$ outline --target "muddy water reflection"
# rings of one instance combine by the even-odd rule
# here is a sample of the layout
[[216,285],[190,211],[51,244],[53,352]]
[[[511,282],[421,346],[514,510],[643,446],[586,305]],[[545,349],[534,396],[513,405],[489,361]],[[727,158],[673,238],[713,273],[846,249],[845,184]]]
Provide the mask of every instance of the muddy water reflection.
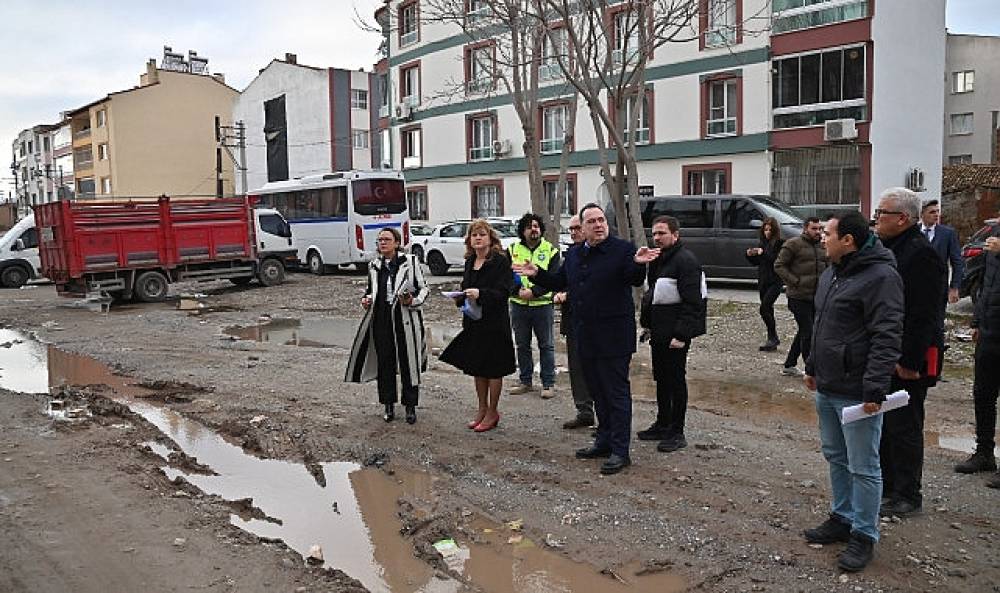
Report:
[[[262,343],[272,343],[302,347],[316,347],[320,348],[339,347],[350,348],[357,329],[358,321],[353,319],[331,318],[323,318],[302,320],[291,318],[265,320],[255,325],[226,327],[223,331],[227,335]],[[448,344],[461,329],[461,325],[450,326],[431,324],[426,326],[428,348],[442,348]]]

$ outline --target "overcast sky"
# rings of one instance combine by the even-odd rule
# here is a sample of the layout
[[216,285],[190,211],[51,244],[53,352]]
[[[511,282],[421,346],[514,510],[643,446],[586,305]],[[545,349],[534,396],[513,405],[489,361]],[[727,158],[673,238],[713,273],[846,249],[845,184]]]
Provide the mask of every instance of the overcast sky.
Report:
[[[0,98],[0,191],[7,194],[11,145],[19,131],[34,125],[57,122],[61,111],[79,107],[108,93],[135,86],[148,58],[160,60],[164,44],[185,55],[190,48],[209,59],[210,71],[225,73],[228,84],[241,91],[272,58],[283,56],[285,52],[297,53],[300,63],[324,67],[370,68],[376,59],[379,36],[362,30],[355,21],[355,10],[369,20],[381,0],[270,0],[212,1],[176,0],[156,3],[145,0],[47,0],[41,3],[24,0],[0,0]],[[1000,35],[1000,0],[948,0],[948,27],[951,32]]]

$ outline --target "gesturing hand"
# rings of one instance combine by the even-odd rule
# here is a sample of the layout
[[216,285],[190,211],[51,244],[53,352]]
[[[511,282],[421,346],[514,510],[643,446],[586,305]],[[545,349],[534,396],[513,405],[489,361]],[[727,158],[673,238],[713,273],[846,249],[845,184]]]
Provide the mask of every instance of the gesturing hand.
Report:
[[521,264],[512,264],[512,270],[517,273],[523,276],[529,277],[533,277],[537,274],[538,270],[537,266],[529,262]]
[[473,300],[477,300],[480,294],[479,288],[469,288],[465,289],[464,293],[466,297]]
[[366,295],[367,296],[362,297],[361,302],[362,307],[367,310],[371,305],[372,301],[371,297]]
[[660,248],[650,248],[643,246],[638,249],[633,259],[638,264],[646,264],[654,260],[660,255]]
[[521,288],[519,291],[519,297],[523,300],[532,300],[535,298],[534,294],[531,289],[525,288]]

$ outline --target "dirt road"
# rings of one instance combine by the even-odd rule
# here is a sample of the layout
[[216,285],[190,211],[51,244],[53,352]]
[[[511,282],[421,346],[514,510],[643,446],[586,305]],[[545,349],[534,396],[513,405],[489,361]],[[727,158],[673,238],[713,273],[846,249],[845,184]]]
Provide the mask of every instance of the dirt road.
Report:
[[[0,354],[0,501],[0,591],[555,591],[1000,591],[999,492],[983,487],[984,479],[951,473],[972,435],[970,345],[955,340],[949,355],[950,380],[931,391],[928,404],[924,515],[885,523],[876,561],[861,576],[842,576],[835,568],[836,547],[810,548],[799,532],[826,519],[828,500],[826,466],[819,452],[811,397],[798,380],[778,375],[784,351],[763,355],[755,350],[763,332],[753,304],[712,301],[709,335],[695,341],[689,366],[691,392],[687,450],[661,454],[651,444],[633,441],[631,469],[613,478],[600,477],[596,463],[576,461],[572,452],[589,441],[590,433],[559,428],[573,413],[566,374],[559,373],[559,397],[509,396],[501,401],[503,420],[499,430],[475,436],[464,425],[475,409],[471,380],[432,359],[415,425],[382,422],[374,387],[342,383],[346,352],[358,316],[362,277],[293,275],[280,287],[182,286],[208,294],[198,302],[122,306],[107,314],[71,307],[47,285],[0,293],[0,324],[6,328]],[[648,353],[642,346],[633,363],[634,431],[646,427],[655,416]],[[457,329],[458,313],[443,297],[433,296],[426,310],[434,347],[440,348]],[[82,417],[68,422],[43,415],[50,396],[24,394],[68,382],[92,387],[56,391]],[[319,544],[326,564],[307,565],[302,557]],[[793,328],[790,316],[783,310],[779,318],[786,344]]]

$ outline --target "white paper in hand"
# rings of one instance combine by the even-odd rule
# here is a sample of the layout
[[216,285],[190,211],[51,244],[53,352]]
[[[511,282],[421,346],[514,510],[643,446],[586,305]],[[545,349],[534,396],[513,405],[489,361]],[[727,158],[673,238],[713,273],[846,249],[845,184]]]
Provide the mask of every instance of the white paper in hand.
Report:
[[652,303],[654,305],[668,305],[680,303],[681,299],[677,287],[677,280],[674,278],[660,278],[655,282]]
[[463,295],[465,293],[462,291],[441,291],[441,295],[447,298],[453,299]]
[[845,407],[842,412],[842,424],[847,424],[865,418],[873,416],[908,405],[910,396],[906,391],[901,390],[885,396],[887,401],[883,402],[879,410],[873,414],[866,413],[863,409],[863,404]]

